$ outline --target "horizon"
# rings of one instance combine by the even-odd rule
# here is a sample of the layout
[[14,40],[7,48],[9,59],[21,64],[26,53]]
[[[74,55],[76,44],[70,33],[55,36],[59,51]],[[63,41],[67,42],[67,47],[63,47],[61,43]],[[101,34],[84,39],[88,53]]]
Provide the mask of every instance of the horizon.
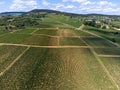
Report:
[[[56,11],[68,13],[81,15],[93,15],[91,14],[95,15],[93,14],[100,15],[105,15],[116,16],[120,16],[120,15],[108,14],[95,13],[84,13],[86,14],[82,13],[74,13],[65,11],[55,10],[53,11]],[[0,12],[0,14],[5,13],[17,13],[21,12],[25,13],[29,12],[33,10],[52,10],[53,9],[32,9],[32,10],[26,11],[12,11]]]
[[79,14],[95,14],[112,15],[120,15],[120,6],[119,8],[120,3],[117,2],[120,1],[120,0],[113,0],[115,1],[109,0],[96,0],[98,1],[92,0],[56,0],[52,1],[48,0],[40,0],[42,1],[36,0],[25,0],[27,1],[21,0],[11,0],[13,1],[5,0],[7,1],[1,0],[0,3],[0,13],[7,12],[26,12],[30,11],[34,9],[43,9],[54,10],[64,12]]

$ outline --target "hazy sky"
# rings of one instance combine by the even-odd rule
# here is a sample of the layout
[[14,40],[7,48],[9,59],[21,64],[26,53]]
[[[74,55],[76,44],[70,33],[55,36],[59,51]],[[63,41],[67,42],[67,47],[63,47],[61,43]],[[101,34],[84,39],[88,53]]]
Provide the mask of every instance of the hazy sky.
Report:
[[13,11],[27,11],[38,8],[39,9],[50,9],[64,11],[75,13],[85,14],[88,13],[92,13],[109,14],[113,14],[120,15],[120,0],[0,0],[0,12]]

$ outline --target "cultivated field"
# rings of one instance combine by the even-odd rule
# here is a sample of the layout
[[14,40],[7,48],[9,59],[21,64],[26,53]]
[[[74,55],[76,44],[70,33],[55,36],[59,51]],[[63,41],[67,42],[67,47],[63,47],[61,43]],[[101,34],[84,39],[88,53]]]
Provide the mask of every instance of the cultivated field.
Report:
[[120,86],[120,57],[115,57],[114,55],[110,57],[101,57],[101,59],[104,64],[111,75],[117,84],[119,88]]
[[[57,18],[57,15],[54,20],[59,19],[60,22],[49,22],[50,18],[48,18],[44,19],[44,22],[40,22],[40,26],[36,28],[15,30],[6,33],[1,34],[0,39],[0,90],[119,90],[120,86],[119,75],[120,77],[119,66],[120,52],[120,48],[110,41],[106,39],[99,37],[97,33],[92,34],[81,29],[80,29],[73,27],[74,26],[76,26],[74,20],[70,22],[66,23],[63,21],[68,18],[67,17]],[[51,17],[53,16],[49,16],[47,17]]]
[[[65,49],[59,48],[61,49],[56,49],[38,48],[31,48],[11,67],[2,77],[1,75],[0,84],[1,88],[0,89],[5,90],[18,90],[16,89],[25,90],[30,90],[28,89],[35,90],[81,90],[79,89],[86,90],[98,90],[102,89],[109,90],[117,90],[114,84],[106,73],[105,74],[104,68],[102,68],[100,64],[93,54],[91,52],[89,49]],[[87,54],[87,58],[86,56]]]

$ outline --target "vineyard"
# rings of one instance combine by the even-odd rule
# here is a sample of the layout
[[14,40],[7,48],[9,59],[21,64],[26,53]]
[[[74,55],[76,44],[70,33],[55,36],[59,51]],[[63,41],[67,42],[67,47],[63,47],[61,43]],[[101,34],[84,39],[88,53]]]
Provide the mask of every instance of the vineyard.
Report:
[[[0,26],[0,90],[120,90],[120,44],[119,46],[120,41],[119,36],[120,32],[117,32],[111,29],[109,31],[90,26],[83,24],[83,22],[87,17],[72,16],[61,14],[54,13],[50,14],[42,13],[41,14],[37,13],[26,14],[19,16],[10,16],[1,18]],[[8,19],[9,22],[4,21]],[[13,28],[10,26],[16,26],[17,26]],[[10,20],[14,20],[11,23]]]
[[[74,27],[75,24],[74,19],[70,22],[61,22],[67,17],[59,18],[55,14],[55,17],[50,16],[45,18],[43,22],[41,20],[39,27],[29,27],[22,29],[8,31],[4,31],[0,30],[0,90],[120,90],[120,60],[119,62],[120,56],[120,46],[110,40],[104,36],[98,31],[92,30],[88,27],[83,28],[82,24],[79,28]],[[51,18],[55,18],[50,22]],[[55,20],[59,20],[59,22],[55,22]]]

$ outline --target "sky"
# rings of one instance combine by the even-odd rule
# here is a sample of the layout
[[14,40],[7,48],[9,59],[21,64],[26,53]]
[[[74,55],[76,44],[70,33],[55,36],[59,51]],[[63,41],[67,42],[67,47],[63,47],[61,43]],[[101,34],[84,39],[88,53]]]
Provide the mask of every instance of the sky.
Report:
[[94,13],[101,14],[118,15],[120,15],[120,0],[0,0],[0,12],[4,12],[17,11],[29,11],[33,9],[49,9],[62,11],[74,13],[83,14],[89,14]]

